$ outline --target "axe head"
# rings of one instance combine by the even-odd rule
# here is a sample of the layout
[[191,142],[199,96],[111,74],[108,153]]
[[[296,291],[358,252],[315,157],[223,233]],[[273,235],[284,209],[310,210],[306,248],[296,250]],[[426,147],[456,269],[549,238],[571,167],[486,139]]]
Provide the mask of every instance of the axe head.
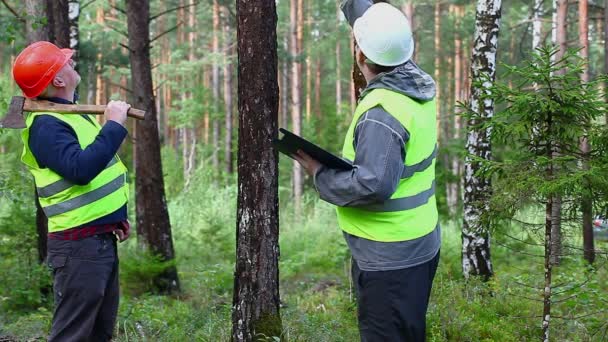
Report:
[[23,115],[23,109],[25,101],[25,98],[21,96],[13,96],[6,115],[0,122],[0,128],[8,128],[19,129],[26,128],[25,121]]

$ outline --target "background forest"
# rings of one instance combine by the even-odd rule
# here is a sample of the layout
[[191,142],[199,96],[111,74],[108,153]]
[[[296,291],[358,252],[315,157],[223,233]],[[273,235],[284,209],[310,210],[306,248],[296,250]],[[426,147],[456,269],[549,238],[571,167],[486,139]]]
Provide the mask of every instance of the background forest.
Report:
[[[550,330],[552,341],[608,341],[608,204],[608,116],[605,105],[608,58],[608,1],[503,0],[498,32],[496,76],[473,74],[477,4],[470,1],[393,1],[412,21],[416,42],[414,61],[438,82],[439,155],[437,161],[437,192],[443,235],[440,266],[435,280],[428,317],[428,341],[525,341],[538,339]],[[5,113],[11,96],[20,94],[10,75],[15,55],[37,36],[77,50],[77,68],[82,77],[79,89],[80,104],[106,104],[109,99],[125,99],[136,106],[153,100],[158,124],[147,130],[130,121],[129,137],[119,152],[131,171],[130,217],[137,233],[120,246],[122,295],[115,341],[226,341],[232,337],[232,307],[236,253],[239,130],[237,34],[237,8],[234,1],[210,0],[125,1],[121,0],[1,0],[0,9],[0,112]],[[318,199],[311,180],[291,160],[281,154],[278,173],[281,338],[287,341],[358,341],[355,300],[350,280],[350,256],[337,224],[333,206]],[[279,99],[277,123],[338,154],[357,103],[351,31],[334,0],[280,0],[276,1]],[[22,144],[17,131],[0,128],[0,341],[44,341],[52,318],[51,276],[42,258],[45,253],[30,174],[20,162]],[[152,157],[159,151],[163,170],[158,185],[169,212],[165,228],[174,242],[159,246],[146,232],[148,222],[136,208],[140,206],[137,180],[162,171]],[[149,3],[151,13],[142,19],[149,24],[149,53],[154,97],[143,100],[133,68],[137,40],[127,21],[137,17],[138,3]],[[483,187],[471,187],[473,176],[486,180]],[[482,146],[493,153],[484,157],[475,154]],[[551,325],[542,326],[550,305]],[[499,6],[501,1],[478,1]]]

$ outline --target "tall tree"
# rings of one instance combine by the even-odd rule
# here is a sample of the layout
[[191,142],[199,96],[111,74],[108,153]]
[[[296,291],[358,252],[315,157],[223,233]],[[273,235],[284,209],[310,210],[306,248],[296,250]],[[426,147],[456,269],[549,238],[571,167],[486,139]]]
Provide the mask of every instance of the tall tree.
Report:
[[[298,0],[291,0],[290,5],[290,56],[292,64],[291,69],[291,107],[292,129],[294,134],[301,135],[301,88],[300,81],[301,69],[299,59],[300,55],[298,40],[299,31],[298,18]],[[293,160],[293,180],[294,202],[298,214],[301,207],[301,200],[303,189],[303,172],[300,164]]]
[[220,31],[219,8],[218,0],[213,0],[212,12],[213,11],[212,17],[213,27],[212,49],[214,57],[212,67],[212,106],[213,110],[212,119],[212,163],[214,172],[219,172],[219,151],[220,147],[219,143],[220,137],[219,105],[220,89],[220,70],[218,57],[219,53],[219,39]]
[[[440,75],[441,47],[441,20],[443,19],[441,16],[441,3],[437,1],[434,7],[434,78],[439,85]],[[436,95],[436,110],[437,126],[438,138],[441,142],[441,134],[440,136],[441,128],[441,99],[442,101],[441,92],[441,86],[437,86]]]
[[[135,144],[137,154],[136,175],[136,199],[137,231],[139,242],[167,262],[175,259],[171,229],[165,196],[160,149],[160,143],[150,61],[150,49],[151,41],[149,35],[150,9],[148,0],[127,0],[126,4],[129,50],[134,99],[133,106],[147,110],[146,120],[137,122],[136,133],[139,142]],[[176,266],[166,268],[154,281],[157,290],[161,293],[172,293],[180,290]]]
[[[556,62],[562,59],[568,47],[567,34],[568,0],[553,0],[553,7],[552,34],[552,43],[560,48],[553,56],[553,61]],[[561,197],[557,196],[551,199],[551,207],[552,211],[551,216],[551,251],[550,256],[552,265],[559,265],[562,253],[562,236],[561,232],[562,228],[561,220],[562,212],[562,202]],[[556,158],[559,154],[560,146],[556,146],[553,152]],[[556,74],[563,74],[565,70],[556,70]]]
[[[593,229],[593,215],[592,213],[593,207],[591,194],[583,197],[581,204],[583,241],[584,257],[590,264],[594,262],[595,258],[595,253]],[[582,48],[579,53],[585,63],[581,75],[581,81],[585,83],[589,82],[589,56],[588,17],[588,0],[579,0],[579,43]],[[584,157],[583,168],[588,169],[588,162],[590,150],[589,140],[586,134],[581,139],[580,150]]]
[[[475,158],[491,160],[491,153],[490,130],[477,125],[481,123],[476,119],[472,119],[469,125],[466,147],[468,154],[465,160],[464,215],[462,234],[462,267],[465,278],[472,276],[480,276],[485,280],[489,279],[493,274],[490,251],[490,234],[481,217],[488,209],[488,199],[491,193],[491,185],[490,180],[477,174],[480,168],[480,163]],[[489,99],[484,99],[484,95],[488,94],[491,81],[495,80],[497,53],[498,35],[501,16],[501,0],[478,0],[476,13],[474,43],[472,52],[471,75],[473,80],[469,102],[470,110],[478,114],[481,120],[492,117],[494,112],[494,102]]]
[[[604,30],[604,73],[608,73],[608,0],[605,0],[604,3],[604,26],[603,24]],[[606,99],[606,102],[608,102],[608,81],[604,88],[604,95]],[[608,110],[605,115],[605,122],[608,126]]]
[[341,15],[340,2],[336,2],[336,45],[335,49],[336,59],[336,114],[340,115],[342,108],[342,96],[341,63],[341,47],[340,30],[341,26],[340,19]]
[[[80,40],[79,26],[80,10],[80,0],[70,0],[68,6],[69,32],[69,47],[75,51],[75,54],[71,57],[78,63]],[[78,64],[75,65],[78,71]]]
[[239,133],[238,162],[237,246],[232,321],[232,341],[251,341],[263,337],[279,337],[282,330],[279,306],[278,258],[279,254],[278,237],[279,233],[278,204],[278,153],[272,146],[272,140],[277,136],[278,106],[279,99],[277,77],[277,41],[276,28],[277,18],[275,1],[262,0],[237,0],[238,81]]
[[543,0],[535,0],[533,12],[533,28],[532,39],[533,37],[532,48],[533,50],[537,49],[541,44],[542,30],[542,22],[541,17],[543,10]]
[[224,45],[225,52],[224,57],[224,67],[223,71],[224,87],[225,123],[225,150],[224,155],[225,169],[227,173],[232,174],[233,172],[233,154],[232,150],[233,130],[233,94],[232,71],[233,66],[231,61],[233,49],[232,29],[230,23],[230,11],[228,7],[223,7],[224,21],[223,29]]
[[[49,40],[49,27],[44,25],[37,25],[37,23],[47,16],[46,3],[44,0],[25,0],[26,10],[26,14],[25,31],[27,44],[42,40]],[[37,239],[37,245],[39,262],[42,263],[46,257],[47,253],[48,220],[43,211],[40,205],[36,189],[34,189],[34,193],[36,205],[36,217]]]
[[47,7],[49,22],[49,30],[50,40],[54,42],[58,46],[62,48],[70,48],[70,31],[69,8],[68,0],[47,0]]

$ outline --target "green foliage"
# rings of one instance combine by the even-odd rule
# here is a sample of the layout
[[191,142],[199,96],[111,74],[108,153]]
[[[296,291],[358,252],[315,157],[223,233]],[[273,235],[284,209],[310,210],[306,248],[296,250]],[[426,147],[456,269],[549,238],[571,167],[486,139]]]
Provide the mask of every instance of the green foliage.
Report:
[[140,295],[146,293],[151,293],[155,291],[156,287],[154,280],[169,268],[175,265],[175,260],[169,261],[163,261],[161,257],[153,254],[136,246],[136,241],[130,240],[128,244],[121,249],[121,287],[125,293],[132,295]]
[[[579,215],[575,212],[580,199],[587,196],[595,198],[596,206],[605,206],[606,197],[601,197],[608,185],[608,158],[600,152],[606,150],[605,127],[599,128],[593,124],[604,114],[604,102],[597,89],[598,83],[606,81],[604,76],[583,85],[579,80],[584,64],[574,51],[568,51],[560,60],[552,61],[557,51],[549,48],[541,48],[523,67],[505,66],[519,81],[513,86],[497,81],[484,99],[493,99],[499,109],[491,119],[483,120],[476,113],[468,112],[468,118],[476,120],[480,129],[490,129],[494,145],[509,147],[491,161],[475,160],[483,165],[482,173],[487,177],[494,177],[494,191],[488,219],[496,222],[513,217],[518,211],[545,201],[548,197],[559,196],[564,198],[566,216],[564,220],[577,220]],[[580,140],[586,133],[594,144],[590,156],[582,155],[579,150]],[[581,163],[586,163],[588,167],[580,167]]]

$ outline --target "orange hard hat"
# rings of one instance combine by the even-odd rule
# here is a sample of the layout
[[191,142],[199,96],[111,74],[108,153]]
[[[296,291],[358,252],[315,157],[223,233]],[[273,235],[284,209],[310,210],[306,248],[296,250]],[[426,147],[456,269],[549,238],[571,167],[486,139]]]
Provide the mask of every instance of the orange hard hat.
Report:
[[45,41],[38,41],[25,48],[16,58],[13,68],[13,77],[27,98],[32,98],[41,94],[52,81],[57,73],[71,58],[74,52],[72,49],[61,49],[52,43]]

